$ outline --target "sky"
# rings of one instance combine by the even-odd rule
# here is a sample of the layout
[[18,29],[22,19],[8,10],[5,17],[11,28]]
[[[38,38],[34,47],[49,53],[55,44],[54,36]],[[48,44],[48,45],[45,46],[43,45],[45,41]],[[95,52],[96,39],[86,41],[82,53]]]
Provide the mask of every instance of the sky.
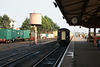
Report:
[[29,14],[32,13],[42,13],[42,17],[43,16],[47,15],[49,17],[62,28],[67,28],[71,30],[69,31],[76,32],[88,32],[88,29],[83,27],[79,28],[79,26],[77,27],[78,26],[73,27],[75,26],[70,26],[66,23],[67,21],[61,17],[63,17],[63,16],[58,7],[56,9],[53,3],[54,2],[56,1],[53,0],[0,0],[0,16],[3,16],[4,14],[8,15],[11,19],[15,20],[17,25],[16,27],[18,28],[19,26],[20,28],[23,22],[26,18],[27,16],[29,19]]

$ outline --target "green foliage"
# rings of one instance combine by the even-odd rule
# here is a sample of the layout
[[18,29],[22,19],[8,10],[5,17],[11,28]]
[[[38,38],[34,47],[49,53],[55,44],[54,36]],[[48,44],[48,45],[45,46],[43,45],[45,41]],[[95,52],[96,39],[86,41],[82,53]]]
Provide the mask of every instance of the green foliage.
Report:
[[[37,27],[38,31],[53,31],[59,29],[60,27],[49,18],[50,17],[45,16],[43,17],[42,18],[42,25]],[[30,30],[30,21],[27,17],[20,28],[22,30]]]
[[3,21],[2,16],[0,16],[0,26]]
[[50,17],[45,16],[43,17],[42,18],[42,26],[40,26],[39,25],[38,30],[45,31],[53,31],[59,29],[60,27],[49,18]]
[[21,27],[20,26],[20,30],[30,30],[30,19],[26,18]]
[[11,21],[10,21],[8,16],[5,14],[2,16],[4,17],[0,16],[0,28],[5,29],[10,29],[10,25]]

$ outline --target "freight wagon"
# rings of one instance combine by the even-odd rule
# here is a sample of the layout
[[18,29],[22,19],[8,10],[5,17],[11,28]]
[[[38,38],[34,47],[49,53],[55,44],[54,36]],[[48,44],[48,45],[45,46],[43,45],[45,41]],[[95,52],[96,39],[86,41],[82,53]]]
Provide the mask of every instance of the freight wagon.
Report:
[[7,29],[0,29],[0,42],[8,42],[13,41],[17,39],[25,40],[25,39],[29,38],[29,30],[19,30]]

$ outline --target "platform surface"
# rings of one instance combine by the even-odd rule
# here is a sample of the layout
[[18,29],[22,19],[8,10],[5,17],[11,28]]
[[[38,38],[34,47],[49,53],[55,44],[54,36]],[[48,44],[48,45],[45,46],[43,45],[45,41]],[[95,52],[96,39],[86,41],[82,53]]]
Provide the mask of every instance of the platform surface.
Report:
[[70,44],[69,49],[67,51],[61,64],[60,67],[100,67],[100,51],[97,47],[92,44],[94,43],[88,43],[86,39],[83,39],[78,37],[74,37],[71,43]]

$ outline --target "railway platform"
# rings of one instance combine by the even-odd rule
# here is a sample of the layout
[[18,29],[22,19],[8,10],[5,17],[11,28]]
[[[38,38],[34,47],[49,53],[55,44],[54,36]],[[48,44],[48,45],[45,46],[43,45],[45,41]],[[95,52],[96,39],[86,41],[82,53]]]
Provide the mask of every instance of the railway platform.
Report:
[[63,58],[60,62],[61,63],[57,66],[62,67],[100,67],[100,51],[97,47],[92,44],[94,43],[89,42],[88,43],[86,39],[83,39],[78,37],[74,37],[70,44],[69,48],[67,49]]

